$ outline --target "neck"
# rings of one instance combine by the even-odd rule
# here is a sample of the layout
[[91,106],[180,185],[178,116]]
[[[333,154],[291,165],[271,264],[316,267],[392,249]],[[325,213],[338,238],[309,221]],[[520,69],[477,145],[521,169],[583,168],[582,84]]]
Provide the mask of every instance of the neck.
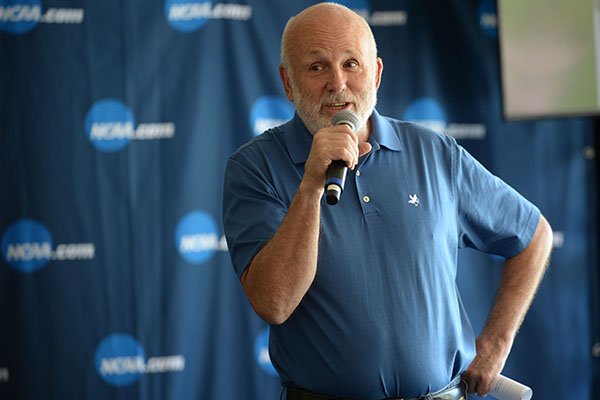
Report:
[[371,118],[369,118],[362,128],[357,132],[359,142],[366,142],[369,140],[371,131]]

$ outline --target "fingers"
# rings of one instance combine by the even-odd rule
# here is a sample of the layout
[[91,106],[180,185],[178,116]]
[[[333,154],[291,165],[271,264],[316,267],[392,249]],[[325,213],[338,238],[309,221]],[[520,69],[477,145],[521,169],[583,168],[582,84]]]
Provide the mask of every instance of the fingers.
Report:
[[336,126],[335,128],[339,128],[332,131],[334,136],[330,136],[331,144],[333,146],[332,151],[336,150],[335,146],[340,146],[338,147],[342,152],[342,157],[338,158],[333,157],[334,160],[340,159],[345,161],[348,168],[354,169],[358,162],[359,154],[359,144],[357,135],[346,125]]
[[471,394],[474,393],[481,397],[485,397],[488,393],[491,387],[492,382],[494,377],[492,374],[484,373],[482,371],[478,371],[469,369],[464,373],[463,372],[462,378],[465,382],[467,386],[467,392]]
[[500,373],[504,367],[510,349],[510,345],[502,345],[503,342],[487,335],[482,335],[476,339],[476,355],[467,369],[462,375],[468,386],[469,393],[476,393],[482,397],[488,394],[493,381]]
[[323,163],[327,166],[334,160],[343,160],[348,168],[354,168],[358,162],[359,155],[360,157],[358,138],[356,134],[346,125],[340,125],[321,130],[315,134],[313,141],[313,147],[317,155],[323,159]]
[[338,160],[342,160],[348,168],[354,169],[358,163],[359,157],[367,153],[371,150],[371,145],[367,143],[359,143],[358,135],[345,125],[339,125],[322,129],[315,133],[308,158],[306,162],[303,180],[315,187],[323,186],[325,182],[327,170],[332,162]]

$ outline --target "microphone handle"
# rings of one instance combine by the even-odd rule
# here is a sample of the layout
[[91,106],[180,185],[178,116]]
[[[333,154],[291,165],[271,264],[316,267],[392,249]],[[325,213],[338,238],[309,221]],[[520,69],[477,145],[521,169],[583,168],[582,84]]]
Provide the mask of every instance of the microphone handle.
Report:
[[347,173],[347,168],[346,163],[342,160],[334,160],[328,168],[327,173],[327,177],[325,185],[326,193],[326,200],[327,204],[331,205],[335,205],[339,202],[341,194],[344,188],[344,185]]

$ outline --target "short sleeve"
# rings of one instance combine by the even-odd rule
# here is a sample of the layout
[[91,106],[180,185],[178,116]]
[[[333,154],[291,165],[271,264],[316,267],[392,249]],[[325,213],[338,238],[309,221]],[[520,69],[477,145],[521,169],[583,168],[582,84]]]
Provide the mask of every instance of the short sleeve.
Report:
[[540,210],[502,180],[492,174],[463,148],[456,144],[454,161],[456,192],[458,198],[459,246],[474,248],[484,252],[508,258],[518,254],[528,245],[536,231],[540,217]]
[[223,194],[223,224],[229,252],[233,266],[238,276],[241,277],[244,271],[258,252],[274,235],[287,212],[287,206],[278,197],[275,191],[260,169],[242,157],[233,157],[228,160],[225,174]]

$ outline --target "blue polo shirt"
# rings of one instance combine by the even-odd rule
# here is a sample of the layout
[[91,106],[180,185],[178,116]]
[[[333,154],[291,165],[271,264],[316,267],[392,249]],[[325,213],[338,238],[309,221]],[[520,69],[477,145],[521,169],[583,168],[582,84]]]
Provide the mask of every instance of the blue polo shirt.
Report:
[[[415,397],[439,390],[467,368],[475,354],[475,337],[456,286],[457,250],[465,246],[505,257],[512,257],[525,248],[533,236],[540,217],[539,210],[508,185],[490,173],[451,138],[417,125],[380,116],[375,110],[372,117],[371,152],[360,159],[358,167],[348,174],[342,198],[336,206],[322,205],[317,275],[304,298],[288,320],[270,330],[270,357],[284,384],[320,393],[364,399],[379,399],[387,397]],[[224,228],[234,268],[239,276],[278,229],[301,181],[312,137],[296,115],[290,122],[259,135],[236,151],[228,161],[224,189]]]

